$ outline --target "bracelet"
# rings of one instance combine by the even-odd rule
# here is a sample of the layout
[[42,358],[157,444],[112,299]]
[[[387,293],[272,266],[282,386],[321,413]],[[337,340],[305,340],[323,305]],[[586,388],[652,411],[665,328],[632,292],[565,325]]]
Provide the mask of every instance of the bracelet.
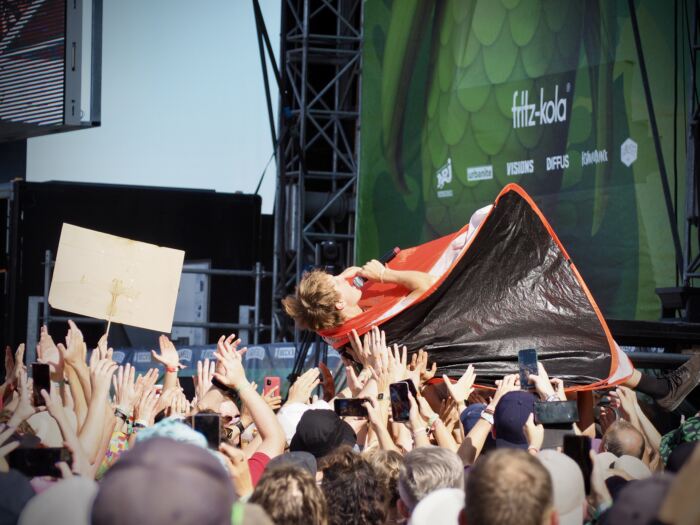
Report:
[[385,266],[382,266],[382,269],[380,273],[380,282],[383,283],[384,283],[383,278],[386,268]]
[[133,427],[136,429],[140,428],[144,428],[148,427],[148,422],[144,420],[140,419],[134,422]]
[[490,413],[486,412],[486,410],[482,411],[482,412],[479,417],[487,422],[491,425],[494,425],[494,416]]
[[431,430],[433,428],[436,422],[439,418],[439,417],[437,414],[433,413],[428,419],[428,426]]
[[488,414],[493,415],[491,416],[495,415],[495,411],[494,410],[487,407],[481,412]]
[[221,390],[224,394],[229,396],[229,397],[236,393],[236,391],[223,383],[217,378],[213,376],[212,381],[212,385]]
[[560,401],[559,396],[556,394],[551,394],[546,398],[546,402],[555,402]]
[[179,369],[178,367],[172,367],[166,366],[166,372],[169,373],[177,373]]
[[116,406],[114,410],[114,415],[119,418],[124,420],[125,422],[129,420],[131,418],[131,414],[129,413],[119,406]]
[[428,434],[429,430],[429,428],[427,427],[420,427],[413,430],[412,433],[415,436],[417,433],[422,432],[425,434]]

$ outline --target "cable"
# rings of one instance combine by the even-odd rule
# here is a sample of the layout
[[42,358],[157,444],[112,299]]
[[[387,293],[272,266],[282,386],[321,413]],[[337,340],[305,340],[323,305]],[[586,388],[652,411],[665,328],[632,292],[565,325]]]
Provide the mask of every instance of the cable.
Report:
[[275,156],[276,155],[276,151],[273,147],[273,151],[271,155],[264,168],[260,177],[254,193],[256,195],[258,195],[261,185],[266,174],[268,168],[272,160]]

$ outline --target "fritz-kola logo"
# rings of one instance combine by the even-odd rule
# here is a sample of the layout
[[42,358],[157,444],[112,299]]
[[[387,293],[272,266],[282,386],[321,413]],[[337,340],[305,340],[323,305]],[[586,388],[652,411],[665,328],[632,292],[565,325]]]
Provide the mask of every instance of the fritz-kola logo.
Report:
[[[539,106],[535,103],[530,103],[529,94],[528,90],[515,91],[513,95],[513,104],[512,108],[513,124],[513,128],[517,129],[562,122],[566,121],[567,109],[567,97],[559,98],[559,86],[557,85],[554,90],[554,99],[545,101],[544,88],[540,88],[539,101]],[[570,84],[567,84],[566,89],[567,94],[570,90]]]

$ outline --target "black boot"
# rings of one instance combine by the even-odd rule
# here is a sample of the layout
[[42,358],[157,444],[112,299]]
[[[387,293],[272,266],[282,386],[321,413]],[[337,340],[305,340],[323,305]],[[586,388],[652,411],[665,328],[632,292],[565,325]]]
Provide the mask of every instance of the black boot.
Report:
[[670,390],[668,394],[661,398],[656,400],[659,405],[666,410],[671,411],[675,410],[682,402],[685,398],[700,382],[700,354],[695,354],[679,368],[666,376]]

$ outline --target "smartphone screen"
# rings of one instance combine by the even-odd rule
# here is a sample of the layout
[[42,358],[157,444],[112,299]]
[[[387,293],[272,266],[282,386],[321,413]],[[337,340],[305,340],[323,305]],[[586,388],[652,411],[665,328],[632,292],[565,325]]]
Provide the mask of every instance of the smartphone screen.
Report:
[[537,360],[537,353],[535,349],[523,349],[518,352],[518,360],[521,389],[534,389],[534,385],[530,384],[528,380],[528,374],[533,374],[537,375],[538,371]]
[[390,383],[390,393],[392,416],[394,422],[404,422],[409,420],[410,405],[409,398],[409,386],[404,382]]
[[208,443],[210,448],[218,450],[220,443],[220,414],[195,414],[192,419],[192,424],[194,429],[204,435]]
[[551,425],[571,425],[579,420],[577,401],[567,401],[541,402],[537,401],[534,407],[534,419],[536,424]]
[[263,394],[267,395],[270,391],[275,390],[275,395],[281,396],[280,389],[280,385],[281,381],[279,376],[265,376],[263,384]]
[[334,401],[334,409],[337,415],[341,417],[368,417],[367,411],[363,404],[366,400],[357,398],[349,399],[342,399],[336,398]]
[[590,494],[590,480],[592,469],[592,461],[590,457],[591,443],[591,439],[587,436],[565,435],[563,443],[563,452],[577,463],[582,472],[585,486],[586,494]]
[[50,391],[50,370],[48,364],[35,362],[31,364],[32,368],[33,392],[35,406],[45,406],[44,398],[41,395],[41,390],[45,390],[48,394]]
[[61,476],[60,470],[55,465],[62,460],[70,466],[72,463],[72,456],[70,452],[67,448],[18,448],[8,454],[7,459],[10,468],[14,469],[21,472],[29,477],[48,476],[60,478]]

